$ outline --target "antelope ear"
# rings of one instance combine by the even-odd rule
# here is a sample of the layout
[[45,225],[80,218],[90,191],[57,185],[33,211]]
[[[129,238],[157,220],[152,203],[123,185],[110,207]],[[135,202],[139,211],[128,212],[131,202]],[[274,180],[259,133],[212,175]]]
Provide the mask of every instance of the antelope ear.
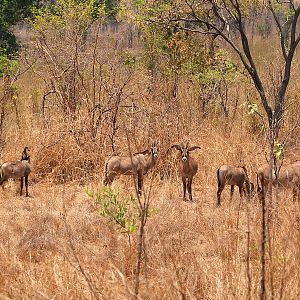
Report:
[[193,146],[187,149],[189,150],[187,151],[191,151],[189,152],[196,150],[197,149],[201,149],[201,147],[199,146]]
[[176,144],[174,146],[173,144],[170,148],[170,149],[175,148],[175,149],[180,151],[181,149],[180,145]]
[[133,156],[135,156],[139,154],[145,155],[150,153],[151,151],[147,149],[148,150],[145,150],[141,152],[139,152],[133,153]]
[[145,155],[151,153],[151,150],[147,149],[139,153]]

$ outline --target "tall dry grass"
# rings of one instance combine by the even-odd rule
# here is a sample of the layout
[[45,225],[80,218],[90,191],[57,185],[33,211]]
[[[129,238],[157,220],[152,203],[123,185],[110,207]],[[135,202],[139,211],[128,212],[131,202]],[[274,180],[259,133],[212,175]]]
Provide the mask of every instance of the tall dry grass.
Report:
[[[261,207],[256,196],[249,203],[244,199],[240,201],[237,191],[230,204],[228,188],[222,193],[221,208],[216,208],[216,169],[223,164],[246,164],[251,181],[256,181],[255,170],[264,163],[267,144],[259,117],[249,114],[244,103],[256,101],[257,96],[250,82],[244,78],[230,85],[228,91],[228,118],[222,111],[219,97],[215,96],[204,115],[199,105],[199,86],[182,76],[178,81],[178,95],[172,96],[173,78],[159,74],[153,79],[142,67],[130,72],[124,67],[116,54],[126,43],[126,36],[122,30],[118,33],[102,33],[97,56],[100,62],[97,66],[97,95],[102,112],[92,116],[92,91],[91,64],[94,47],[84,48],[80,62],[82,81],[76,84],[77,97],[84,100],[73,118],[62,110],[55,95],[48,96],[46,108],[42,108],[43,97],[49,90],[49,85],[55,76],[49,75],[52,65],[38,63],[38,70],[25,72],[18,81],[17,107],[8,106],[5,127],[5,142],[1,152],[1,161],[18,159],[22,149],[26,144],[31,150],[32,171],[29,188],[30,198],[17,197],[18,183],[11,182],[0,194],[0,298],[23,299],[130,299],[133,295],[136,260],[136,236],[130,245],[126,236],[97,214],[97,205],[86,195],[85,188],[99,189],[102,185],[104,162],[114,152],[128,154],[126,130],[129,134],[133,151],[142,151],[154,140],[160,140],[160,161],[154,172],[153,188],[151,192],[151,206],[157,212],[149,218],[146,228],[144,257],[142,267],[140,299],[255,299],[259,297],[260,279]],[[268,257],[267,287],[271,298],[271,281],[275,299],[298,299],[300,295],[300,274],[299,203],[292,201],[290,191],[282,191],[276,209],[275,227],[271,230],[272,244],[272,265]],[[193,154],[199,163],[199,170],[194,183],[194,203],[182,202],[181,184],[176,171],[176,153],[166,153],[172,143],[187,141],[201,146],[201,150]],[[294,128],[299,120],[298,77],[299,56],[295,58],[293,81],[289,89],[286,121],[282,133],[282,139],[286,138],[286,161],[299,160],[299,128]],[[113,189],[124,195],[135,194],[131,178],[120,178],[114,182]],[[267,41],[258,40],[256,57],[261,55],[262,69],[265,64],[264,80],[269,80],[271,75],[263,56]],[[130,76],[120,95],[119,109],[115,115],[116,93]],[[63,80],[55,83],[62,89],[68,87]],[[58,52],[63,45],[62,40],[53,46]],[[141,45],[137,41],[133,51],[139,52]],[[36,48],[28,50],[34,58]],[[148,189],[150,180],[148,175],[145,185]],[[111,126],[116,116],[116,127]]]
[[[250,155],[257,152],[257,142],[239,131],[228,134],[213,127],[206,127],[193,141],[203,147],[195,156],[199,162],[199,171],[195,178],[194,195],[195,203],[183,202],[180,179],[175,176],[170,179],[160,180],[159,176],[155,176],[151,198],[151,207],[158,211],[149,218],[146,228],[146,242],[145,255],[142,266],[141,287],[141,298],[160,299],[247,299],[249,291],[249,277],[251,298],[258,299],[260,284],[260,250],[261,234],[260,203],[256,196],[249,203],[244,199],[240,202],[237,190],[231,203],[229,200],[229,188],[223,192],[221,209],[216,207],[216,192],[217,186],[215,172],[217,167],[224,162],[236,164],[242,159],[249,168],[251,179],[255,179],[254,172],[264,158],[262,154]],[[30,185],[31,198],[21,198],[15,195],[19,183],[11,183],[1,194],[1,294],[12,299],[72,298],[129,299],[133,292],[136,250],[135,237],[130,247],[127,237],[97,214],[96,204],[85,194],[85,187],[75,182],[68,184],[56,184],[46,180]],[[276,227],[272,233],[273,243],[272,253],[274,289],[276,299],[297,299],[299,295],[299,203],[293,202],[290,191],[282,191],[277,209]],[[135,192],[130,178],[121,178],[113,184],[113,190],[118,190],[125,195]],[[101,186],[102,174],[89,180],[88,187],[96,189]],[[268,289],[270,291],[270,278],[267,279]],[[149,184],[149,176],[146,180],[146,188]],[[247,271],[247,261],[251,267]]]

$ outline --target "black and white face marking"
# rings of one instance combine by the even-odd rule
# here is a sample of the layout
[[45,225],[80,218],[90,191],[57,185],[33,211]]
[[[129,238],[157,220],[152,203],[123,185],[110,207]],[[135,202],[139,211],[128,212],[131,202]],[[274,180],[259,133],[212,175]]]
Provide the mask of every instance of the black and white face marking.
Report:
[[151,150],[152,155],[156,158],[157,157],[158,157],[159,150],[157,145],[152,145]]
[[188,149],[189,148],[182,147],[181,149],[182,161],[187,161],[188,159],[188,154],[189,156]]

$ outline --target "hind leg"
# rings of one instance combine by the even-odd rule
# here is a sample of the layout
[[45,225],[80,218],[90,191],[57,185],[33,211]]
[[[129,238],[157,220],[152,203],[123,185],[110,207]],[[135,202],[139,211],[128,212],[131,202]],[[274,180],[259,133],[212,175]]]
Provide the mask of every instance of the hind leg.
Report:
[[20,196],[22,196],[23,185],[23,181],[24,177],[21,177],[20,180]]
[[217,198],[217,206],[220,206],[221,204],[221,199],[220,201],[222,190],[223,192],[224,186],[225,185],[218,185]]

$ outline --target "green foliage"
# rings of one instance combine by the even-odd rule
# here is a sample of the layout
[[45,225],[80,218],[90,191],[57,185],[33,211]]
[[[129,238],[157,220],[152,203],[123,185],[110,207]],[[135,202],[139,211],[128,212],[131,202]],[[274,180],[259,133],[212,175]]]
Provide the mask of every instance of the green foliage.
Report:
[[127,51],[125,51],[122,56],[124,65],[128,66],[129,68],[133,68],[135,67],[137,62],[136,57],[129,52]]
[[41,1],[35,0],[0,0],[0,50],[6,54],[11,54],[15,53],[18,49],[18,45],[15,36],[10,31],[10,26],[27,17],[31,15],[31,6],[38,6]]
[[[75,31],[82,30],[86,30],[91,23],[94,17],[97,16],[97,17],[103,14],[103,7],[100,5],[95,6],[95,0],[80,1],[74,0],[57,0],[54,4],[48,7],[44,7],[37,9],[33,9],[33,17],[32,24],[36,30],[44,32],[50,29],[50,28],[60,30],[67,29]],[[63,30],[59,33],[64,33]]]
[[202,84],[206,85],[210,85],[222,80],[231,82],[235,80],[237,75],[237,66],[232,62],[228,58],[228,54],[222,49],[215,53],[214,57],[211,59],[210,63],[205,66],[196,76],[198,81]]
[[18,62],[16,60],[10,59],[9,59],[8,55],[2,52],[2,54],[0,51],[0,77],[7,76],[13,76],[16,72],[19,66]]
[[[79,0],[58,0],[52,5],[33,10],[33,15],[31,22],[37,39],[44,41],[49,45],[56,54],[56,58],[62,65],[66,65],[73,56],[69,54],[75,49],[81,48],[82,46],[86,44],[87,40],[88,31],[95,20],[95,18],[99,18],[104,16],[104,11],[102,6],[100,5],[95,6],[95,0],[77,1]],[[66,46],[64,48],[62,43]]]
[[284,148],[282,144],[278,142],[277,141],[274,145],[274,148],[273,153],[275,157],[279,160],[282,160],[283,158]]
[[133,2],[136,7],[141,8],[145,7],[145,0],[134,0]]
[[122,198],[120,197],[119,193],[114,193],[110,188],[104,187],[99,192],[87,191],[88,196],[95,200],[98,207],[98,213],[102,216],[106,218],[111,222],[119,227],[123,233],[129,234],[135,232],[137,228],[137,222],[139,219],[139,213],[138,209],[136,205],[136,199],[132,197]]
[[150,70],[155,70],[167,76],[172,76],[175,74],[184,74],[188,76],[199,73],[203,69],[206,64],[207,58],[207,54],[205,51],[204,46],[195,36],[187,35],[183,31],[172,32],[172,29],[163,27],[156,24],[148,24],[141,22],[139,24],[141,30],[144,43],[143,54],[143,58],[142,60],[146,68]]
[[250,105],[249,103],[247,107],[248,109],[248,114],[251,115],[258,112],[258,105],[255,103],[250,103]]
[[99,4],[103,5],[105,13],[108,17],[111,17],[116,18],[117,15],[119,11],[120,7],[120,0],[101,0],[103,1],[99,1]]

